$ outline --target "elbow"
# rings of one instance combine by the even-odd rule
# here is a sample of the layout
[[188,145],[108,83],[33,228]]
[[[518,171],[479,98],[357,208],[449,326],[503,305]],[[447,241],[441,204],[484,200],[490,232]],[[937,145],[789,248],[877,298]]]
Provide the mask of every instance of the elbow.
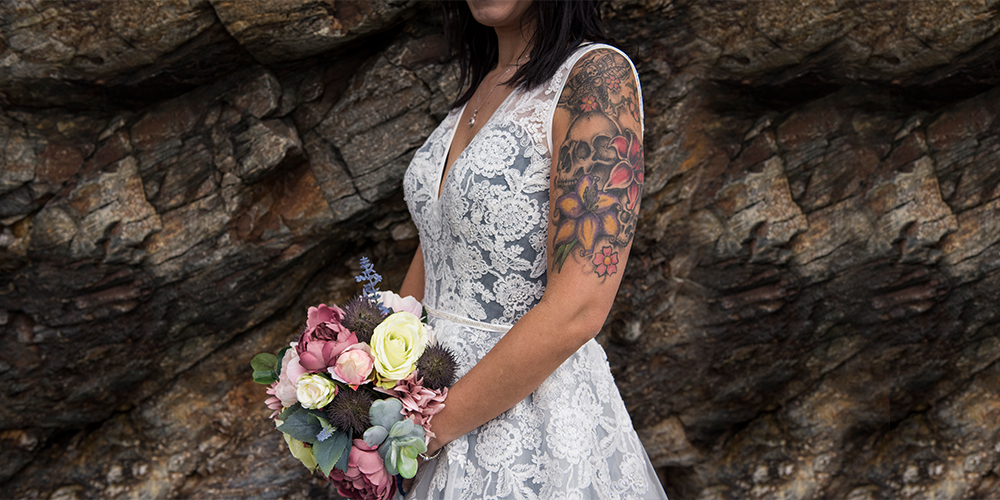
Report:
[[609,307],[596,304],[583,303],[573,307],[569,307],[565,304],[554,307],[555,311],[551,311],[548,317],[558,322],[556,327],[565,339],[567,347],[572,347],[573,351],[595,337],[601,330],[610,311]]
[[577,337],[580,341],[581,345],[594,338],[599,334],[604,325],[606,319],[608,315],[608,310],[602,313],[604,314],[590,312],[582,313],[579,319],[579,325],[576,327],[577,331]]

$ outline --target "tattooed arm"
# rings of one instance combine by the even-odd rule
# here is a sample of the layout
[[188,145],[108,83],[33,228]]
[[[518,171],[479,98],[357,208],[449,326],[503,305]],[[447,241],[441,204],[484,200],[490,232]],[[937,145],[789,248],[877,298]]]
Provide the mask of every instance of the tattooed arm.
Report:
[[[588,274],[604,279],[611,278],[616,290],[633,237],[644,173],[642,134],[637,87],[628,61],[618,53],[607,49],[599,49],[585,55],[570,74],[553,120],[554,166],[551,177],[551,215],[549,247],[550,270],[560,274],[567,272]],[[564,270],[568,261],[573,264]]]
[[633,237],[643,173],[640,114],[637,86],[628,61],[615,51],[598,48],[586,54],[572,70],[553,120],[553,165],[550,194],[549,269],[546,290],[539,304],[525,314],[467,374],[451,388],[444,408],[431,422],[435,438],[429,442],[429,453],[490,420],[527,397],[568,358],[599,332],[612,306]]

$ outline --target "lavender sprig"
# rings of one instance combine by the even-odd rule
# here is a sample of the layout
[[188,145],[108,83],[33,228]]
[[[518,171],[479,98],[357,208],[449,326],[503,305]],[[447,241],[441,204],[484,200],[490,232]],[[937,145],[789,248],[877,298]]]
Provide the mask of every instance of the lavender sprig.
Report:
[[356,282],[366,281],[367,282],[363,287],[362,296],[378,306],[380,311],[384,314],[390,314],[392,311],[383,305],[379,296],[379,291],[376,285],[382,280],[381,276],[374,271],[374,268],[367,257],[361,257],[360,262],[362,269],[362,274],[355,276]]

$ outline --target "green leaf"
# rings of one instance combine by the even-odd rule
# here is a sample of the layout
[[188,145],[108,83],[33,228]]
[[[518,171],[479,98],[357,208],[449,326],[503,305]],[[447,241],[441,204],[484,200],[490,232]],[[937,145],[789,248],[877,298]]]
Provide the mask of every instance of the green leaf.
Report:
[[313,452],[323,474],[328,476],[342,456],[348,454],[350,443],[350,436],[346,433],[337,431],[331,437],[323,441],[319,441],[313,445]]
[[273,383],[277,381],[278,379],[277,373],[273,370],[269,370],[259,371],[255,370],[253,373],[253,378],[254,382],[261,384],[268,385]]
[[[344,472],[348,471],[349,464],[350,444],[347,449],[344,453],[342,453],[335,466],[338,469]],[[353,430],[348,429],[348,443],[353,443]]]
[[557,248],[555,255],[554,262],[557,266],[557,272],[561,272],[561,268],[567,259],[578,240],[574,238],[574,240]]
[[280,413],[277,418],[283,421],[287,419],[291,415],[299,411],[304,409],[299,402],[287,408]]
[[374,401],[369,410],[369,417],[372,425],[379,425],[387,429],[391,429],[395,423],[404,420],[401,411],[403,406],[400,400],[392,398]]
[[417,470],[418,463],[416,459],[417,451],[408,447],[401,450],[401,455],[399,459],[398,469],[399,473],[403,478],[410,479],[414,477]]
[[[399,456],[399,448],[391,443],[386,443],[382,446],[387,448],[386,453],[382,455],[385,468],[388,473],[393,476],[398,474],[398,468],[397,468]],[[380,452],[382,451],[382,447],[380,447]]]
[[370,447],[376,447],[382,444],[385,440],[389,433],[389,431],[380,425],[374,425],[366,430],[363,435],[363,439]]
[[323,426],[316,421],[310,411],[300,408],[300,411],[294,413],[285,418],[283,423],[277,427],[278,430],[287,434],[292,437],[301,441],[315,445],[318,441],[316,435],[323,430]]
[[279,360],[276,364],[275,369],[278,376],[280,376],[282,365],[280,361],[284,358],[286,351],[292,347],[287,346],[280,350],[277,356],[277,360]]
[[255,371],[274,371],[277,365],[278,358],[272,354],[268,353],[258,353],[251,361],[251,365]]

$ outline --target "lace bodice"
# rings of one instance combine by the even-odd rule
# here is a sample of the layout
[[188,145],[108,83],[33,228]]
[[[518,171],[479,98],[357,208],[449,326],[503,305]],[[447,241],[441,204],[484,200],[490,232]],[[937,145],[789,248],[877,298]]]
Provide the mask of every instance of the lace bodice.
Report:
[[550,136],[552,117],[566,78],[576,61],[589,50],[607,45],[593,44],[579,48],[558,70],[549,83],[529,91],[516,90],[510,94],[456,159],[448,173],[439,199],[437,195],[456,125],[465,107],[453,109],[416,153],[404,178],[404,191],[409,210],[420,232],[424,261],[425,280],[424,302],[426,306],[478,321],[510,326],[538,302],[545,290],[547,258],[546,249],[552,140]]

